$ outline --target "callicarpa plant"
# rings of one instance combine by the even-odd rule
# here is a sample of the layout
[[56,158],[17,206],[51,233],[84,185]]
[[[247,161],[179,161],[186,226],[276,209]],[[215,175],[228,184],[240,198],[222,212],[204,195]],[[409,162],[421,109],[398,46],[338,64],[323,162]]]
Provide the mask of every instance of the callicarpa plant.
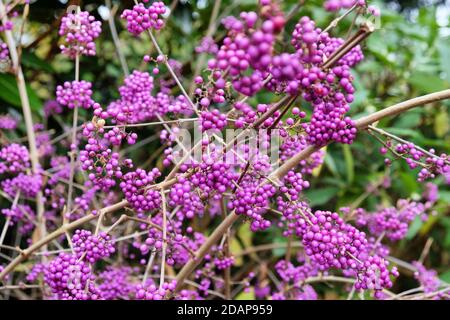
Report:
[[239,299],[291,300],[341,299],[449,299],[449,223],[450,175],[448,103],[450,96],[448,58],[450,45],[432,7],[396,11],[390,6],[377,6],[364,0],[290,1],[264,0],[243,2],[219,1],[78,1],[60,2],[0,0],[1,113],[0,118],[0,297],[7,299],[108,300],[174,300]]

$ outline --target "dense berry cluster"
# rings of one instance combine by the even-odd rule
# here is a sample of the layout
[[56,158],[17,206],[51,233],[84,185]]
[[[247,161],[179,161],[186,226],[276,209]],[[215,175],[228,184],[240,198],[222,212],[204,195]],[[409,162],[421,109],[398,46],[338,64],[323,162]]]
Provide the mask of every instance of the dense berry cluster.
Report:
[[119,89],[120,99],[113,102],[108,106],[107,111],[110,118],[112,118],[113,122],[119,124],[139,123],[156,118],[156,114],[162,115],[166,114],[171,106],[174,112],[182,108],[172,105],[182,101],[175,101],[168,95],[160,92],[155,96],[151,95],[154,87],[154,78],[148,73],[135,70],[132,74],[125,78],[124,83]]
[[337,213],[322,211],[316,211],[313,215],[305,216],[303,231],[302,240],[306,255],[315,262],[320,270],[328,270],[334,268],[343,270],[346,275],[351,276],[356,276],[355,288],[358,290],[375,290],[375,298],[382,298],[382,288],[391,288],[392,282],[389,275],[397,276],[398,274],[394,267],[390,272],[388,268],[388,262],[383,258],[376,255],[368,254],[368,241],[365,234],[344,221]]
[[278,92],[286,92],[293,95],[297,93],[299,89],[298,76],[303,72],[303,66],[300,59],[297,54],[293,54],[284,53],[273,57],[271,70],[272,80],[268,83],[268,87],[272,90]]
[[[305,149],[308,145],[306,139],[304,135],[297,134],[297,135],[288,136],[284,139],[282,144],[280,146],[280,160],[285,161],[292,157],[292,156]],[[325,152],[322,150],[320,150],[315,152],[309,157],[299,162],[298,167],[303,175],[311,175],[314,169],[320,167],[324,160]]]
[[17,144],[13,143],[6,146],[0,149],[0,174],[5,173],[17,173],[25,171],[26,169],[30,167],[30,159],[28,149],[24,146]]
[[148,286],[137,285],[136,292],[136,298],[139,300],[162,300],[168,298],[168,296],[172,294],[176,286],[176,281],[167,282],[163,283],[160,289],[156,285],[152,284]]
[[307,17],[302,17],[293,32],[291,42],[297,50],[297,54],[303,63],[304,67],[298,79],[298,87],[303,89],[303,98],[312,104],[314,112],[309,123],[303,125],[308,135],[308,142],[321,146],[331,140],[343,143],[351,143],[356,135],[356,130],[353,122],[350,118],[345,116],[353,99],[354,88],[352,84],[353,79],[349,69],[362,60],[363,56],[359,46],[354,47],[331,67],[327,69],[322,68],[325,59],[335,52],[344,41],[341,39],[333,38],[327,33],[316,27],[314,21]]
[[61,105],[66,106],[71,109],[81,107],[87,109],[91,107],[94,103],[91,97],[92,95],[92,84],[89,82],[83,80],[79,81],[66,82],[62,85],[57,86],[56,93],[56,97],[57,102]]
[[371,234],[377,237],[383,235],[392,241],[398,241],[404,238],[407,234],[410,223],[418,216],[419,216],[426,220],[425,210],[425,206],[419,202],[404,200],[399,200],[397,207],[392,207],[384,208],[378,211],[368,213],[361,209],[357,211],[356,222],[358,226],[367,226]]
[[271,226],[271,224],[269,220],[264,219],[263,215],[266,212],[270,205],[270,200],[276,192],[276,188],[270,184],[263,184],[262,187],[258,180],[248,179],[244,178],[241,183],[239,188],[236,189],[235,195],[228,204],[228,208],[235,211],[238,214],[244,215],[251,219],[251,231],[265,230]]
[[63,111],[63,107],[55,100],[47,100],[44,104],[43,108],[44,114],[46,118],[51,117],[49,116],[54,115],[61,114]]
[[106,300],[125,300],[129,299],[130,295],[135,291],[135,285],[131,281],[132,271],[133,271],[131,267],[115,267],[109,266],[97,276],[96,282],[98,283],[98,289],[101,293],[101,296]]
[[97,300],[102,298],[94,283],[95,277],[92,272],[91,268],[87,262],[80,260],[74,255],[65,253],[61,253],[47,265],[44,270],[44,280],[51,290],[54,299],[63,300]]
[[78,259],[86,261],[90,263],[95,263],[97,260],[108,257],[116,251],[113,245],[110,240],[110,236],[102,231],[97,235],[93,235],[90,231],[86,230],[76,230],[72,238],[73,247],[75,254]]
[[[166,10],[164,3],[159,1],[154,1],[149,8],[145,7],[143,3],[136,4],[132,10],[127,9],[122,13],[121,17],[127,21],[127,28],[129,32],[136,36],[140,34],[145,30],[154,29],[158,30],[162,28],[164,24],[164,20],[160,16],[165,14]],[[149,2],[147,0],[143,2]]]
[[272,59],[273,47],[275,41],[275,37],[284,23],[284,18],[281,14],[277,19],[272,20],[270,14],[262,17],[264,20],[259,28],[255,28],[258,17],[257,12],[242,12],[239,19],[231,16],[223,19],[222,23],[228,31],[228,35],[224,40],[217,53],[215,59],[211,59],[208,63],[208,67],[212,70],[220,70],[221,72],[216,75],[218,81],[225,73],[231,76],[233,87],[236,91],[248,96],[252,96],[257,92],[263,88],[263,82]]
[[283,184],[280,188],[280,191],[285,194],[290,196],[290,198],[294,201],[298,200],[299,195],[303,189],[307,189],[310,185],[308,181],[304,180],[302,175],[300,172],[296,172],[292,170],[290,170],[283,179]]
[[13,226],[20,222],[21,224],[19,228],[19,232],[26,234],[30,233],[34,227],[33,221],[35,217],[35,214],[33,210],[29,205],[23,204],[19,204],[14,207],[3,209],[2,208],[1,212],[5,217],[10,219],[10,225]]
[[177,212],[177,216],[183,215],[183,219],[185,217],[189,219],[193,219],[196,214],[199,215],[203,214],[204,210],[204,206],[203,202],[198,194],[194,192],[195,186],[185,178],[180,178],[179,182],[173,185],[170,191],[169,198],[169,204],[174,207],[180,206],[180,210]]
[[0,129],[11,130],[16,129],[17,125],[17,120],[14,118],[8,115],[0,115]]
[[233,181],[237,181],[238,177],[231,164],[221,157],[221,155],[218,151],[217,153],[206,154],[202,156],[202,161],[198,164],[194,164],[192,167],[198,170],[192,176],[191,181],[193,185],[198,188],[202,197],[210,196],[218,199],[215,195],[221,196],[226,190],[234,186]]
[[302,241],[305,248],[306,253],[312,260],[316,261],[322,270],[326,270],[332,268],[344,269],[353,268],[357,268],[358,264],[358,256],[363,249],[367,241],[364,233],[344,222],[342,218],[336,213],[325,211],[316,211],[313,216],[309,217],[309,223],[305,222]]
[[139,168],[134,171],[128,173],[123,176],[120,186],[125,197],[137,212],[146,212],[160,207],[161,203],[161,196],[159,191],[148,189],[149,186],[155,183],[155,181],[161,174],[157,168],[155,168],[151,171],[147,172],[144,170]]
[[36,196],[41,189],[43,184],[43,180],[41,174],[32,175],[28,175],[20,172],[17,176],[11,179],[6,179],[1,182],[1,186],[3,191],[7,193],[10,197],[14,198],[18,192],[21,196],[32,198]]
[[438,278],[437,273],[435,270],[425,268],[425,267],[422,263],[417,261],[413,261],[413,266],[417,269],[414,273],[414,276],[421,286],[423,286],[423,289],[425,293],[431,293],[436,292],[439,288],[441,284],[441,280]]
[[96,48],[94,40],[101,34],[101,22],[97,20],[86,11],[74,13],[69,13],[62,18],[59,33],[60,36],[64,37],[65,43],[59,47],[63,53],[71,58],[75,58],[78,55],[94,56],[96,53]]
[[218,47],[213,38],[211,37],[203,37],[199,44],[195,49],[196,53],[205,53],[216,54],[218,51]]
[[[83,125],[83,136],[87,138],[87,144],[85,145],[83,150],[80,150],[79,160],[80,160],[82,169],[89,172],[88,175],[90,181],[101,189],[107,191],[116,185],[116,179],[120,179],[123,175],[122,170],[122,165],[129,168],[133,167],[132,161],[129,159],[125,159],[121,164],[119,153],[113,151],[108,145],[103,137],[105,130],[103,127],[105,123],[103,117],[98,120]],[[106,117],[105,112],[102,112],[99,106],[95,110],[99,116],[103,116]]]
[[216,267],[220,270],[224,270],[231,267],[234,263],[235,260],[233,256],[228,256],[230,257],[223,256],[225,257],[215,258],[214,261],[213,261]]
[[201,122],[200,128],[202,132],[210,130],[222,130],[227,124],[227,122],[226,115],[219,112],[220,111],[216,109],[212,111],[203,111],[200,116],[200,124]]

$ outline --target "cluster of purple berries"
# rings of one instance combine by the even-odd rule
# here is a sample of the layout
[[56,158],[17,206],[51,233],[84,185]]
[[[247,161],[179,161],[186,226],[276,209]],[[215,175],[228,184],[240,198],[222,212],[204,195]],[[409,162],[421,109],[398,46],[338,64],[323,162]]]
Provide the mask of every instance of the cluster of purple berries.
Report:
[[3,180],[1,183],[2,188],[10,197],[14,198],[17,193],[25,197],[34,198],[41,189],[43,185],[43,180],[41,174],[29,175],[23,173],[19,173],[15,178]]
[[231,267],[234,263],[235,259],[233,256],[227,256],[229,257],[224,256],[220,258],[215,258],[214,261],[213,260],[215,266],[220,270],[224,270]]
[[303,66],[300,59],[296,54],[283,53],[273,57],[272,60],[272,64],[270,72],[272,76],[272,78],[268,84],[268,88],[273,91],[282,93],[285,92],[293,95],[297,93],[299,89],[298,76],[303,72]]
[[[280,160],[285,161],[292,157],[292,156],[305,149],[308,145],[305,136],[300,134],[295,135],[287,135],[280,146]],[[319,167],[323,164],[324,160],[325,152],[322,150],[314,152],[309,158],[299,161],[298,167],[303,175],[311,175],[314,169]]]
[[7,44],[1,41],[0,42],[0,61],[3,60],[5,60],[9,58],[9,50]]
[[239,188],[237,188],[234,196],[228,204],[228,208],[231,210],[235,210],[236,214],[244,215],[251,219],[251,230],[255,232],[261,230],[265,230],[271,226],[271,222],[263,218],[264,213],[267,211],[270,205],[270,200],[276,192],[276,188],[270,184],[262,184],[257,180],[244,178],[241,183]]
[[44,105],[43,108],[44,114],[46,118],[48,118],[52,115],[54,115],[61,114],[63,111],[63,107],[55,100],[47,100]]
[[35,217],[35,214],[33,210],[29,205],[25,204],[19,204],[14,207],[3,209],[2,208],[1,212],[5,217],[10,219],[10,225],[12,226],[20,222],[21,224],[19,228],[19,232],[26,234],[30,233],[34,227],[33,221]]
[[30,168],[30,158],[28,150],[26,147],[15,143],[5,146],[0,149],[0,174],[7,173],[12,173],[12,174],[21,172],[26,171],[26,169]]
[[221,196],[225,191],[233,186],[233,181],[237,181],[238,177],[236,173],[233,169],[232,165],[221,159],[221,154],[212,152],[213,153],[203,155],[201,163],[193,165],[192,167],[197,169],[197,172],[192,175],[191,180],[193,185],[201,190],[200,194],[212,196],[216,193]]
[[348,276],[352,275],[356,276],[357,280],[355,284],[355,289],[360,290],[375,290],[374,294],[376,298],[382,298],[382,289],[392,287],[392,282],[389,275],[398,276],[398,271],[394,268],[389,272],[388,263],[384,258],[374,255],[368,254],[368,241],[365,234],[344,221],[337,213],[325,211],[316,211],[313,216],[311,213],[304,223],[302,242],[307,256],[318,265],[320,270],[328,270],[334,268],[342,270]]
[[122,177],[122,181],[120,183],[120,187],[126,198],[137,212],[146,212],[160,207],[161,203],[161,196],[159,191],[147,189],[150,185],[155,183],[156,180],[161,174],[159,170],[155,168],[148,172],[139,168],[134,171],[129,172]]
[[65,253],[61,253],[44,267],[44,283],[49,286],[53,295],[52,299],[63,300],[97,300],[102,299],[100,291],[96,288],[94,283],[95,277],[92,272],[91,268],[87,262],[79,259],[74,255]]
[[95,39],[101,34],[101,22],[97,20],[86,11],[82,11],[74,14],[69,12],[65,17],[62,18],[59,33],[65,40],[65,44],[60,46],[62,53],[73,59],[78,55],[94,56],[96,53]]
[[146,72],[142,72],[134,70],[132,74],[125,78],[123,85],[119,87],[120,99],[113,102],[108,106],[107,110],[109,117],[111,117],[114,123],[121,124],[137,123],[151,119],[155,117],[156,112],[160,111],[160,105],[168,106],[169,102],[167,95],[163,95],[156,98],[152,96],[152,91],[154,87],[154,79]]
[[[180,210],[176,213],[179,218],[185,218],[192,219],[196,214],[199,215],[203,214],[204,210],[204,206],[203,202],[200,197],[197,193],[193,191],[196,187],[192,184],[193,183],[182,177],[181,176],[178,183],[174,184],[171,189],[169,195],[169,205],[173,207],[180,206]],[[184,217],[179,217],[182,215]]]
[[422,263],[417,261],[413,261],[413,266],[417,269],[414,273],[414,276],[423,288],[424,293],[432,293],[437,291],[441,285],[441,281],[438,276],[436,271],[431,269],[427,269]]
[[79,81],[66,82],[62,85],[58,85],[56,91],[56,101],[61,105],[66,106],[71,109],[81,107],[87,109],[91,107],[94,103],[91,97],[92,95],[92,84],[89,82],[83,80]]
[[284,260],[280,260],[275,264],[275,269],[282,280],[286,283],[291,283],[296,284],[305,280],[310,277],[316,276],[318,273],[318,269],[312,264],[305,261],[302,265],[294,266],[291,262]]
[[328,11],[338,11],[343,8],[348,9],[355,5],[360,6],[365,6],[367,1],[363,0],[326,0],[324,4],[324,8]]
[[302,190],[306,189],[310,187],[309,181],[303,179],[302,173],[290,170],[283,179],[283,184],[280,188],[280,191],[284,194],[289,195],[291,200],[295,201],[299,199],[299,195],[301,194]]
[[[432,155],[428,155],[424,152],[420,150],[412,143],[400,143],[393,147],[392,145],[392,141],[386,141],[386,147],[380,148],[380,153],[384,155],[392,148],[395,152],[395,154],[405,159],[406,163],[408,164],[409,168],[414,169],[418,167],[422,167],[419,172],[417,180],[421,182],[427,179],[434,178],[440,174],[444,175],[450,172],[450,163],[449,156],[444,153],[439,156],[435,155],[435,150],[431,148],[428,152]],[[388,158],[384,159],[387,165],[391,164],[391,160]]]
[[170,282],[164,282],[160,288],[152,284],[148,286],[137,285],[136,292],[136,298],[139,300],[163,300],[168,298],[174,291],[176,287],[176,281],[174,280]]
[[86,261],[90,263],[94,263],[100,259],[108,257],[116,251],[111,241],[111,237],[107,234],[105,232],[101,232],[97,235],[92,234],[89,230],[76,230],[72,238],[73,247],[75,254],[78,259]]
[[0,129],[11,130],[16,129],[17,125],[17,120],[11,116],[7,115],[0,115]]
[[[152,3],[150,7],[145,7],[143,3],[136,4],[132,10],[127,9],[123,11],[121,17],[127,21],[127,28],[129,32],[136,36],[140,35],[144,30],[154,29],[158,30],[162,28],[165,20],[161,19],[161,15],[164,15],[166,11],[166,8],[163,2],[157,1]],[[148,0],[143,0],[144,3],[148,2]]]
[[210,130],[217,130],[219,131],[223,129],[227,125],[227,121],[226,114],[221,114],[219,110],[215,109],[212,111],[202,111],[200,117],[200,128],[202,132],[204,132]]
[[273,15],[269,14],[260,16],[265,20],[261,22],[261,27],[257,29],[256,24],[258,17],[257,12],[242,12],[239,19],[231,16],[223,19],[222,23],[228,31],[228,35],[224,40],[217,53],[216,58],[212,59],[207,63],[210,70],[220,70],[224,75],[226,74],[231,78],[234,90],[250,97],[263,88],[263,82],[266,76],[272,61],[273,48],[275,40],[275,36],[280,30],[279,26],[284,24],[284,17],[273,19]]
[[[116,178],[119,179],[123,176],[119,153],[112,151],[105,142],[102,136],[105,130],[103,127],[104,123],[104,119],[102,118],[95,122],[93,121],[83,125],[83,134],[87,139],[87,143],[81,151],[80,149],[79,159],[82,169],[89,172],[88,175],[89,179],[97,186],[104,191],[109,191],[112,187],[116,185]],[[130,169],[133,165],[131,159],[125,159],[123,164]]]
[[426,220],[425,207],[422,203],[402,199],[398,201],[397,207],[388,207],[375,212],[367,212],[362,209],[357,210],[356,217],[356,222],[358,226],[366,226],[371,234],[376,237],[384,235],[391,241],[398,241],[404,238],[407,234],[410,223],[418,216]]
[[345,116],[353,99],[354,88],[352,84],[353,79],[349,68],[360,62],[363,57],[360,47],[356,46],[334,65],[326,70],[322,68],[325,59],[335,52],[343,40],[330,37],[327,33],[316,27],[314,21],[307,17],[302,17],[293,32],[291,42],[296,49],[297,54],[303,65],[303,69],[298,78],[298,87],[303,90],[303,98],[313,105],[313,114],[309,123],[303,124],[307,137],[308,142],[317,145],[323,145],[332,140],[342,143],[351,144],[356,134],[356,129],[352,120]]

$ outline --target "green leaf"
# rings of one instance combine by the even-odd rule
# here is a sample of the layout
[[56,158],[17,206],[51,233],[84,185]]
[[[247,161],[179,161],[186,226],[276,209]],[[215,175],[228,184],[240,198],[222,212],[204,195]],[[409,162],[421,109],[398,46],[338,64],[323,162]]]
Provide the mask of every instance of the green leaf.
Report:
[[390,127],[389,128],[385,128],[385,130],[395,135],[405,137],[413,138],[417,138],[421,136],[421,134],[416,130],[406,128]]
[[414,238],[421,228],[423,224],[423,222],[420,217],[416,217],[414,221],[412,222],[410,226],[407,234],[405,238],[410,241],[413,237]]
[[443,242],[443,246],[446,248],[450,248],[450,230],[449,230],[450,228],[447,228],[447,231]]
[[422,72],[414,72],[408,80],[412,87],[419,91],[423,93],[430,93],[446,89],[448,87],[448,83],[444,80],[435,75]]
[[254,289],[253,291],[251,287],[251,289],[247,291],[248,292],[243,291],[236,296],[235,299],[238,300],[255,300]]
[[445,78],[449,83],[450,81],[450,58],[449,60],[450,54],[450,37],[445,37],[447,38],[441,38],[437,45],[437,46],[439,53],[440,68],[445,74]]
[[449,130],[449,121],[448,113],[443,110],[442,110],[435,116],[434,127],[434,131],[436,135],[440,138],[444,137],[447,133]]
[[38,57],[35,53],[26,51],[25,50],[22,54],[22,64],[27,67],[37,70],[40,70],[45,71],[49,73],[53,73],[54,71],[53,67],[47,62]]
[[417,182],[415,177],[409,173],[401,172],[400,175],[402,187],[402,190],[405,194],[405,196],[417,191],[419,188],[419,186]]
[[421,120],[421,115],[420,113],[416,111],[416,112],[413,111],[408,113],[402,114],[395,123],[395,127],[398,128],[415,128],[420,124]]
[[418,21],[422,26],[427,27],[428,27],[428,44],[431,45],[434,41],[438,35],[439,30],[439,26],[436,19],[436,6],[432,6],[429,8],[426,7],[420,8],[419,13]]
[[[277,248],[276,248],[272,250],[272,252],[276,257],[280,257],[284,255],[285,255],[286,251],[286,246],[281,247]],[[287,243],[287,238],[282,236],[278,236],[274,239],[274,243]]]
[[305,192],[307,199],[309,199],[311,207],[312,206],[316,206],[325,204],[335,196],[339,190],[339,188],[331,187],[322,188],[318,188],[313,190],[309,190]]
[[[19,93],[16,82],[15,77],[9,74],[0,74],[0,98],[5,101],[16,107],[20,107],[22,106]],[[37,112],[38,114],[41,109],[42,103],[40,99],[29,85],[26,87],[30,104],[31,110]]]
[[340,177],[336,164],[333,157],[327,152],[325,156],[324,161],[325,164],[332,174],[336,177]]
[[439,276],[440,279],[448,283],[450,283],[450,270],[447,271]]
[[[439,190],[439,197],[440,199],[446,201],[444,202],[450,203],[450,191],[444,190]],[[450,222],[449,224],[449,230],[450,228]]]
[[353,156],[351,152],[350,146],[346,144],[342,144],[342,148],[343,150],[346,167],[347,179],[348,183],[351,184],[353,182],[355,173],[354,170],[354,163]]

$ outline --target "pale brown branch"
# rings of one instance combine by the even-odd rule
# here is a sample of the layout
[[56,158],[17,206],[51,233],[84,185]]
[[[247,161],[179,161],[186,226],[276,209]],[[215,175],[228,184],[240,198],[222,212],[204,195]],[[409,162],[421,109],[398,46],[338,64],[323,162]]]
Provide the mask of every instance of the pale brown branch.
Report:
[[[25,121],[27,135],[31,162],[32,166],[32,170],[34,174],[38,174],[40,167],[37,147],[29,98],[27,92],[25,80],[20,62],[16,44],[11,30],[5,30],[4,32],[9,50],[13,68],[15,75],[20,98]],[[42,197],[42,191],[39,191],[36,196],[37,210],[37,218],[39,225],[38,231],[40,237],[44,237],[46,234],[46,227],[45,223],[43,202],[41,201]],[[6,9],[3,0],[0,0],[0,14],[3,25],[6,25],[8,20]]]
[[[359,129],[364,129],[370,124],[386,117],[395,115],[415,107],[432,102],[450,98],[450,89],[442,91],[408,100],[404,102],[392,106],[360,119],[356,121],[356,127]],[[206,255],[209,250],[223,235],[234,222],[240,217],[233,212],[216,228],[208,239],[204,243],[197,252],[195,258],[190,260],[181,270],[177,276],[177,291],[182,287],[184,281],[201,261],[202,258]],[[316,151],[320,150],[320,147],[310,145],[295,155],[276,170],[269,177],[276,181],[283,177],[286,173],[297,165],[302,160],[307,158]]]
[[4,279],[7,274],[16,268],[19,264],[25,260],[32,254],[46,244],[62,235],[66,232],[73,229],[78,227],[96,218],[101,214],[105,214],[113,212],[125,207],[129,203],[125,199],[115,204],[104,208],[99,211],[96,215],[90,214],[71,223],[64,225],[58,229],[38,241],[23,251],[9,264],[5,268],[0,274],[0,280]]

